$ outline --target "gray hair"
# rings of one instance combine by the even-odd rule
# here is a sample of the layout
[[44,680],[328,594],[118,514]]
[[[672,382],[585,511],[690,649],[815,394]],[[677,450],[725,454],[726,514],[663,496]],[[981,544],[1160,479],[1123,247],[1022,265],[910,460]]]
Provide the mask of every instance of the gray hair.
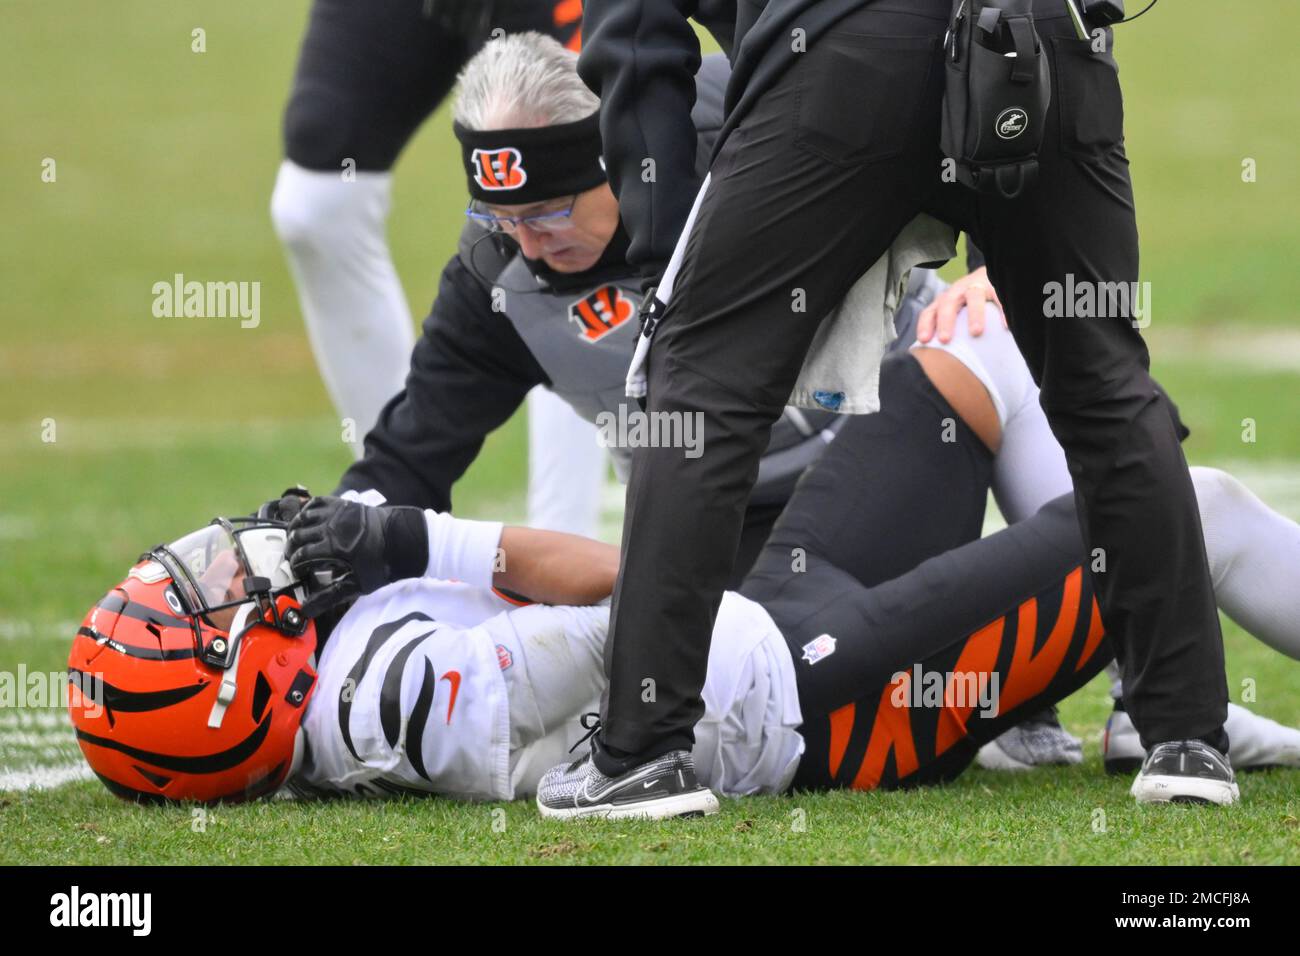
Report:
[[489,41],[469,62],[459,76],[453,114],[455,121],[472,130],[539,127],[572,122],[585,118],[598,110],[599,101],[577,74],[577,54],[566,49],[553,38],[532,31],[513,34]]

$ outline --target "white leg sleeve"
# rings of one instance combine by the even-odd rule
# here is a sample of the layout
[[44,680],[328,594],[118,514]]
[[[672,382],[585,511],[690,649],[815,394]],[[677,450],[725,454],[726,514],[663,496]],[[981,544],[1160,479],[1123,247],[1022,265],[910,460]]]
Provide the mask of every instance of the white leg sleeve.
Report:
[[1029,379],[1030,394],[1028,399],[1014,411],[1003,428],[1001,445],[994,462],[993,489],[994,497],[1006,521],[1011,524],[1031,516],[1051,500],[1073,492],[1073,484],[1063,451],[1052,432],[1038,400],[1038,390]]
[[1038,400],[1038,390],[1009,330],[1004,327],[994,305],[989,305],[985,331],[978,337],[970,335],[964,308],[959,315],[951,342],[944,344],[935,339],[925,345],[915,344],[912,348],[934,348],[947,351],[964,364],[985,386],[997,412],[1002,432],[1002,441],[994,463],[993,494],[1008,524],[1028,518],[1050,500],[1072,491],[1073,486],[1063,452],[1052,433]]
[[328,393],[341,418],[351,420],[354,452],[360,455],[362,439],[376,421],[384,404],[403,386],[415,340],[410,312],[387,245],[386,224],[391,199],[391,173],[357,173],[354,181],[344,181],[339,172],[312,172],[286,160],[280,168],[271,202],[272,217],[296,284],[309,339]]
[[1197,496],[1214,590],[1219,607],[1233,620],[1257,638],[1291,658],[1300,658],[1300,526],[1270,509],[1233,476],[1214,468],[1192,467],[1191,472]]
[[603,485],[607,469],[607,453],[598,443],[596,426],[581,418],[568,403],[544,386],[537,386],[528,394],[529,453],[528,526],[535,528],[564,532],[593,538],[597,536]]

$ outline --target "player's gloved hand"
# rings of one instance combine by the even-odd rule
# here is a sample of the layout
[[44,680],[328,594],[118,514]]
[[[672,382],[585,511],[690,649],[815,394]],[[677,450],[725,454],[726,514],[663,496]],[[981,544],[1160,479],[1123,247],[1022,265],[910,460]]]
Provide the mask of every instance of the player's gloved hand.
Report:
[[371,506],[337,497],[313,497],[290,522],[287,544],[288,559],[296,575],[307,583],[309,594],[301,612],[311,619],[334,607],[400,579],[423,575],[429,564],[428,533],[423,510],[407,506]]
[[959,279],[941,293],[923,310],[918,318],[916,338],[919,343],[928,343],[937,334],[939,342],[946,344],[951,341],[959,312],[964,306],[967,310],[967,319],[970,335],[977,337],[983,333],[985,326],[986,306],[989,301],[996,307],[1005,327],[1005,317],[1002,313],[1002,305],[995,291],[988,280],[986,267],[982,267]]
[[267,520],[289,522],[300,512],[312,496],[308,490],[300,485],[296,485],[287,489],[277,498],[271,499],[261,505],[256,512],[256,517],[261,520]]

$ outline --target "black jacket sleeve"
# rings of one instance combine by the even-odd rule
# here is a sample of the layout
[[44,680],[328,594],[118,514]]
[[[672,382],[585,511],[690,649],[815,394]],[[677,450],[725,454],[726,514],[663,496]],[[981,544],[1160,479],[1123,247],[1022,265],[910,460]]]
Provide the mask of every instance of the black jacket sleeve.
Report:
[[450,511],[452,487],[476,457],[486,436],[510,417],[533,386],[550,381],[505,314],[492,310],[491,292],[455,256],[443,271],[435,303],[414,349],[405,388],[388,402],[364,443],[365,455],[345,472],[336,491],[377,489],[392,503]]
[[[695,101],[695,76],[701,61],[699,42],[689,19],[696,11],[698,0],[585,0],[582,49],[578,69],[583,81],[601,98],[601,130],[606,168],[630,240],[628,261],[646,279],[656,279],[663,273],[694,200],[701,179],[696,175],[697,134],[690,115]],[[645,164],[653,159],[653,182]]]

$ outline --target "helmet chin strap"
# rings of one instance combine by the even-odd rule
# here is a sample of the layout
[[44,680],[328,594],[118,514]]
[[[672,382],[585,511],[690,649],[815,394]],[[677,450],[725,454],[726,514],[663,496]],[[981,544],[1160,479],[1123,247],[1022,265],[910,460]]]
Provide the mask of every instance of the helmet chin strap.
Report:
[[221,727],[227,707],[234,699],[236,694],[238,665],[244,635],[249,628],[257,623],[249,624],[247,619],[258,609],[256,602],[247,602],[236,610],[230,629],[232,647],[229,653],[216,700],[208,720],[207,727],[216,729]]

